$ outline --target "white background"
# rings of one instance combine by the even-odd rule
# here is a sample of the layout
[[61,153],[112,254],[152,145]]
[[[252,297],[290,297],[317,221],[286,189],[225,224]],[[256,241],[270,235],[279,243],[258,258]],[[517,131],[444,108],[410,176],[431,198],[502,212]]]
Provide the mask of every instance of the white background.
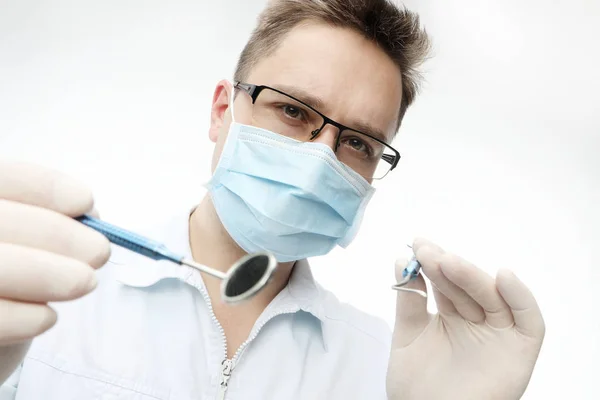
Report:
[[[547,320],[547,339],[525,399],[599,399],[600,353],[599,267],[600,263],[600,45],[600,3],[589,0],[534,1],[412,0],[406,5],[419,11],[435,43],[434,57],[424,66],[427,79],[422,96],[408,115],[396,144],[404,156],[397,171],[380,185],[357,241],[350,248],[312,261],[317,278],[342,299],[393,324],[395,301],[392,291],[394,258],[408,254],[405,244],[421,234],[493,273],[501,266],[511,267],[534,290]],[[231,78],[236,60],[264,2],[255,0],[185,1],[74,1],[0,0],[0,157],[31,160],[66,171],[86,181],[93,188],[103,218],[130,228],[145,226],[188,208],[203,196],[202,183],[208,180],[212,144],[208,141],[209,109],[215,83],[222,78]]]

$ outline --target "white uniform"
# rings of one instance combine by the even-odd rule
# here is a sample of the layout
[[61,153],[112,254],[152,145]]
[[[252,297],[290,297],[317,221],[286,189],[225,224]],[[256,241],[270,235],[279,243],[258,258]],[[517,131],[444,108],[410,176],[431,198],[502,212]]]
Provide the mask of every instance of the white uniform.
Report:
[[[385,399],[385,379],[392,334],[386,323],[342,303],[315,282],[306,261],[298,262],[287,285],[260,316],[247,340],[231,360],[226,359],[224,332],[215,317],[200,274],[195,270],[166,262],[156,262],[114,246],[111,260],[98,273],[99,285],[93,293],[77,301],[53,304],[59,314],[58,325],[35,340],[23,364],[0,390],[0,400],[78,400],[97,399],[126,400],[275,399],[280,400],[303,399]],[[184,214],[144,234],[161,241],[174,251],[189,257],[188,214]]]

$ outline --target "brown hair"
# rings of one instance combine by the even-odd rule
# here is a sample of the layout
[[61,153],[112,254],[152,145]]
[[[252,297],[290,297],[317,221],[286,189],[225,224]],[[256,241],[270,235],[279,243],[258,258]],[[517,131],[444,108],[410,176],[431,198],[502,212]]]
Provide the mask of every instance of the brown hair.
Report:
[[398,127],[408,108],[413,102],[418,92],[420,81],[420,75],[417,69],[427,57],[430,47],[430,43],[425,30],[421,29],[418,15],[403,8],[398,7],[388,0],[270,0],[266,8],[259,16],[258,23],[240,56],[234,76],[235,81],[243,81],[250,71],[260,59],[273,53],[289,31],[301,23],[308,21],[320,21],[336,27],[353,29],[382,48],[400,69],[402,82],[402,98],[398,121]]

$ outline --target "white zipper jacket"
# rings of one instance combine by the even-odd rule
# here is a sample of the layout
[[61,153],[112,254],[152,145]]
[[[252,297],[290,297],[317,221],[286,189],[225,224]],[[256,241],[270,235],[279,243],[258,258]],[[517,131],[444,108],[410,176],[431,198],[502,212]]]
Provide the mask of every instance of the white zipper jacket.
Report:
[[[391,340],[390,330],[386,323],[342,303],[315,282],[306,261],[297,263],[287,286],[272,302],[258,319],[245,343],[228,360],[223,330],[215,316],[200,274],[191,268],[151,260],[114,246],[112,258],[98,273],[99,285],[93,293],[77,301],[53,304],[59,316],[57,325],[34,341],[23,364],[0,389],[0,400],[81,400],[94,399],[127,400],[227,400],[354,399],[385,399],[385,380]],[[156,229],[144,233],[167,244],[169,248],[190,257],[187,213]]]

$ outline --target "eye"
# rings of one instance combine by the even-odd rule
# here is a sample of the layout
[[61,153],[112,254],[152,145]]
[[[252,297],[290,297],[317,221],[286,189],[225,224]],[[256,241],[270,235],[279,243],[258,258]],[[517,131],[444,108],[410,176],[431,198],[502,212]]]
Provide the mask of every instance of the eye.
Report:
[[358,138],[354,137],[348,137],[350,138],[346,138],[342,141],[344,145],[349,147],[354,151],[358,152],[366,156],[371,156],[372,152],[371,148],[362,140]]
[[303,111],[299,108],[292,105],[286,104],[282,106],[282,110],[286,116],[295,119],[303,119]]

